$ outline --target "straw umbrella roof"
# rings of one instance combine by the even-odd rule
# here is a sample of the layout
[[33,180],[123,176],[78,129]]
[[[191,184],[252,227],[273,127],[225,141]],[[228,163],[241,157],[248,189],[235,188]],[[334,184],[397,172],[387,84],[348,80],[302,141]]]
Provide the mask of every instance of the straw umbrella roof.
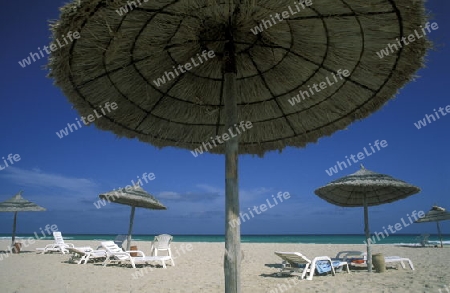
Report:
[[[127,1],[91,0],[78,0],[63,6],[59,20],[52,25],[54,45],[66,38],[69,32],[79,32],[81,37],[53,52],[49,65],[52,77],[81,115],[88,116],[107,102],[116,102],[119,108],[92,122],[101,129],[111,131],[121,137],[136,138],[159,147],[174,146],[192,150],[211,138],[226,133],[224,106],[224,76],[222,72],[223,54],[227,38],[225,29],[232,15],[233,43],[236,57],[238,121],[251,121],[254,127],[240,135],[239,153],[263,154],[271,150],[281,150],[287,146],[302,147],[370,115],[390,99],[409,81],[423,64],[423,58],[430,43],[424,36],[381,59],[375,53],[416,31],[427,21],[422,1],[399,0],[395,1],[380,0],[366,4],[358,0],[340,1],[331,0],[313,1],[312,5],[255,35],[251,30],[263,20],[270,20],[270,15],[295,8],[291,0],[234,1],[231,9],[230,1],[220,0],[140,1],[140,5],[121,15],[116,11],[127,6]],[[158,87],[153,81],[179,65],[185,64],[204,51],[215,51],[215,57]],[[348,70],[350,76],[322,90],[310,92],[311,96],[293,106],[287,101],[298,94],[335,77],[339,70]],[[224,153],[224,144],[219,144],[209,151],[215,153]]]
[[433,206],[431,210],[425,214],[425,216],[417,220],[415,223],[431,222],[435,222],[447,220],[450,220],[450,212],[446,211],[446,209],[438,206]]
[[316,195],[329,202],[336,205],[346,207],[362,207],[364,202],[364,196],[367,201],[367,206],[374,206],[392,202],[399,200],[420,192],[420,188],[417,187],[403,181],[384,174],[380,174],[366,169],[361,164],[361,169],[354,173],[331,182],[325,186],[318,188],[315,192]]
[[168,209],[153,196],[148,193],[139,186],[133,186],[133,187],[126,189],[125,188],[104,193],[99,195],[100,199],[105,199],[116,203],[123,204],[135,207],[139,207],[143,208],[160,210],[164,210]]
[[45,211],[46,209],[38,205],[23,198],[22,195],[23,191],[21,191],[11,198],[5,201],[0,203],[0,212],[15,212],[36,211]]

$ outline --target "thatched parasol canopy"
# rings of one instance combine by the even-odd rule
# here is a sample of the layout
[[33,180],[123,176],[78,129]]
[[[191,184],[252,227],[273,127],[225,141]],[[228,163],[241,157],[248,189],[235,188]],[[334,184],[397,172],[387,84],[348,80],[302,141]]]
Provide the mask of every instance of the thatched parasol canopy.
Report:
[[168,209],[154,197],[141,188],[139,185],[135,185],[132,187],[115,190],[105,193],[99,195],[100,198],[108,201],[131,206],[131,211],[129,228],[127,240],[127,250],[130,250],[132,227],[133,227],[135,208],[140,207],[148,209],[163,210]]
[[21,191],[11,198],[5,201],[0,203],[0,212],[14,212],[13,228],[12,237],[12,245],[14,245],[15,241],[16,230],[17,216],[17,212],[41,211],[45,211],[46,209],[38,205],[23,198],[22,195],[23,191]]
[[441,244],[441,248],[443,247],[443,243],[441,231],[439,222],[441,221],[450,220],[450,212],[446,211],[446,209],[438,206],[433,206],[431,210],[425,214],[425,216],[421,218],[414,222],[417,223],[436,222],[437,227],[440,240]]
[[[98,111],[108,102],[117,102],[117,109],[92,122],[101,129],[112,131],[119,136],[138,139],[159,147],[172,146],[193,150],[202,146],[204,151],[226,154],[226,217],[225,292],[239,292],[240,240],[239,226],[230,229],[229,222],[237,219],[239,212],[237,157],[239,153],[263,155],[268,150],[281,150],[287,146],[303,147],[307,144],[346,127],[355,120],[362,119],[378,109],[397,93],[398,89],[408,82],[422,65],[429,43],[424,36],[381,59],[376,53],[398,38],[406,37],[426,21],[424,3],[407,0],[381,0],[369,3],[353,0],[342,2],[333,0],[315,1],[309,6],[300,7],[291,0],[234,1],[228,0],[166,0],[148,1],[78,0],[63,6],[60,20],[52,25],[54,44],[70,33],[79,32],[80,38],[52,53],[49,65],[52,77],[82,116],[86,116]],[[253,126],[232,139],[227,135],[241,122],[249,122]],[[282,12],[291,13],[290,17],[276,23],[272,17]],[[230,280],[227,275],[228,267],[233,267],[234,280]],[[303,100],[299,95],[307,91],[310,95]],[[220,136],[225,141],[224,134],[230,139],[221,144]],[[255,32],[255,26],[260,26],[260,32]],[[292,100],[295,96],[299,99],[298,103]]]
[[[369,5],[359,1],[315,1],[289,18],[270,27],[255,35],[251,30],[263,20],[270,20],[270,15],[291,9],[297,11],[292,0],[265,1],[234,1],[239,10],[234,11],[233,36],[236,57],[238,121],[251,121],[254,127],[240,135],[239,153],[261,154],[270,150],[280,150],[287,146],[303,147],[307,144],[346,127],[353,121],[367,117],[395,95],[400,88],[413,78],[413,74],[422,66],[423,57],[429,44],[425,36],[381,59],[376,53],[402,37],[411,34],[426,22],[422,1],[372,1]],[[211,138],[226,133],[224,106],[224,78],[222,67],[230,7],[224,1],[172,0],[148,1],[121,16],[116,10],[127,6],[127,1],[90,0],[73,2],[62,8],[61,19],[53,25],[54,40],[68,39],[68,32],[79,32],[80,37],[52,54],[49,66],[51,70],[50,74],[82,116],[88,116],[107,102],[116,102],[119,108],[92,122],[98,127],[129,138],[136,138],[160,147],[175,146],[192,150]],[[165,74],[191,61],[192,69],[169,80]],[[293,106],[287,100],[311,88],[313,94]],[[192,65],[191,58],[199,65],[198,55],[205,51],[215,51],[216,55],[198,66]],[[327,88],[317,93],[312,86],[326,81]],[[224,144],[219,144],[208,151],[215,153],[224,153]],[[157,86],[153,81],[165,75],[167,83]],[[341,80],[337,74],[347,69],[350,76]]]
[[343,177],[315,190],[315,194],[321,198],[335,205],[346,207],[351,207],[364,206],[364,211],[365,233],[367,245],[367,263],[369,272],[372,272],[372,258],[370,248],[370,236],[368,216],[368,206],[374,206],[399,200],[420,192],[420,188],[417,187],[387,175],[377,173],[366,169],[361,164],[361,169],[350,175]]
[[401,180],[396,179],[388,175],[377,173],[366,169],[361,164],[361,169],[354,173],[331,182],[325,186],[318,188],[315,192],[318,196],[332,204],[343,207],[360,207],[364,205],[364,198],[367,202],[367,206],[374,206],[393,202],[407,197],[420,192],[420,188],[409,184]]

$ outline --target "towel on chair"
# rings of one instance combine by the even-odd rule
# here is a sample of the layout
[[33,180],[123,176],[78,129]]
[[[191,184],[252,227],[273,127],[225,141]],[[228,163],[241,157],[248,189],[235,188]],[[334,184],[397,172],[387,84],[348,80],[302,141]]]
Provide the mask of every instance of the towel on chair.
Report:
[[[321,260],[316,262],[316,269],[319,274],[323,274],[326,273],[331,272],[331,267],[330,262],[325,260]],[[340,262],[338,261],[332,261],[333,267],[335,267],[339,266]]]

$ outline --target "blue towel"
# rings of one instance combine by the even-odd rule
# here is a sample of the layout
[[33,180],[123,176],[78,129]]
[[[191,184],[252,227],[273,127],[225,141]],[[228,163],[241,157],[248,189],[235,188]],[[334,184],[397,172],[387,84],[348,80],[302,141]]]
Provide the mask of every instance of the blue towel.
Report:
[[[331,272],[331,267],[330,262],[325,260],[321,260],[316,262],[316,269],[319,274],[321,274]],[[335,261],[331,263],[333,263],[333,267],[337,267],[338,266],[340,262],[339,261]]]

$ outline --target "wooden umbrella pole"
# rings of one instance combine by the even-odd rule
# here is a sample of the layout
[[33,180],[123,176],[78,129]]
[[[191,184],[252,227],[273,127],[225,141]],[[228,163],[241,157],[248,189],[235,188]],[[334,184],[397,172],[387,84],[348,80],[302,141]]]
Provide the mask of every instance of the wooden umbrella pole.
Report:
[[132,205],[131,210],[130,220],[128,233],[127,240],[127,249],[125,250],[129,251],[130,249],[131,237],[133,224],[135,211],[135,207],[133,206]]
[[[225,293],[240,293],[240,270],[241,262],[240,239],[239,204],[238,179],[238,145],[239,143],[238,136],[234,136],[229,140],[225,142],[225,172],[226,176],[225,183],[226,208],[225,227],[225,252],[224,259],[225,289]],[[236,65],[234,53],[234,46],[231,33],[231,26],[227,32],[227,38],[228,42],[225,44],[224,59],[224,90],[223,94],[226,131],[234,126],[238,122],[237,112],[236,69]]]
[[442,238],[441,231],[439,223],[439,221],[436,221],[437,225],[438,232],[440,240],[441,246],[442,249],[443,247],[443,242]]
[[13,228],[12,235],[12,240],[11,249],[13,249],[15,241],[16,228],[17,216],[17,212],[18,211],[14,212]]
[[368,209],[367,198],[365,194],[363,199],[364,211],[364,215],[365,233],[367,249],[367,262],[368,272],[372,273],[372,259],[370,243],[369,221],[368,218]]

